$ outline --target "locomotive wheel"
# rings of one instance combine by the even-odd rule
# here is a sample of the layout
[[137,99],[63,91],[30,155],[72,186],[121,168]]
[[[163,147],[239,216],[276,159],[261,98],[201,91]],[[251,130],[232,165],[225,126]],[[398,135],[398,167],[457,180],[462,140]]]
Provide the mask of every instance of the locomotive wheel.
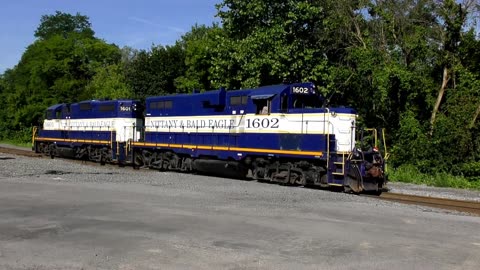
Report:
[[135,151],[133,161],[134,167],[138,168],[144,165],[142,154],[141,152],[137,151]]
[[299,174],[295,181],[294,185],[295,183],[295,185],[304,186],[306,185],[306,179],[303,174],[302,172],[301,174]]
[[54,144],[50,144],[48,147],[48,153],[51,159],[55,159],[54,158],[56,155],[56,145]]
[[39,153],[44,154],[42,155],[47,155],[47,146],[43,142],[41,143],[36,143],[36,152]]

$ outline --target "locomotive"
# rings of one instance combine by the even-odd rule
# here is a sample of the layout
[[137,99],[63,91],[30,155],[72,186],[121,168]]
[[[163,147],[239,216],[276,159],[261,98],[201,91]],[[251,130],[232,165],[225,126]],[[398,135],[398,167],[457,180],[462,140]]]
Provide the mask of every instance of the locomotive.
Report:
[[351,193],[370,192],[379,194],[386,188],[385,160],[376,147],[366,152],[357,148],[355,139],[357,115],[355,109],[342,107],[325,107],[322,96],[317,91],[314,84],[307,82],[265,86],[253,89],[230,90],[223,89],[165,96],[148,97],[144,104],[134,100],[94,100],[71,104],[59,104],[48,107],[42,129],[36,130],[33,139],[33,150],[53,157],[60,156],[138,167],[189,172],[196,172],[292,185],[325,187],[338,186]]

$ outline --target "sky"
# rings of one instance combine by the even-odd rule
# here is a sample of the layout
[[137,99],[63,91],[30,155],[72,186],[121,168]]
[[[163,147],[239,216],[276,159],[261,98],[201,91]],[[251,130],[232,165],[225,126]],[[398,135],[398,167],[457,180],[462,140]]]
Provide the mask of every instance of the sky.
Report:
[[0,0],[0,75],[8,68],[12,68],[17,64],[26,48],[35,40],[34,33],[40,22],[41,16],[54,14],[57,10],[62,12],[74,14],[78,13],[88,16],[97,37],[103,39],[109,43],[114,43],[121,47],[128,46],[139,49],[147,49],[154,45],[171,45],[185,33],[189,31],[193,25],[198,24],[210,25],[214,22],[220,22],[215,16],[216,12],[215,4],[220,3],[221,0],[106,0]]

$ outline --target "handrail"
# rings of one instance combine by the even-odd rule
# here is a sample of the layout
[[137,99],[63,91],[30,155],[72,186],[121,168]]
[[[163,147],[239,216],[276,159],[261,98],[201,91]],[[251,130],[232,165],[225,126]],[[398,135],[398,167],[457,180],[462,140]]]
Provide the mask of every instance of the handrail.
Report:
[[378,147],[378,138],[377,129],[373,128],[366,128],[363,130],[368,131],[372,131],[374,136],[374,147]]
[[36,146],[35,145],[35,140],[38,129],[38,127],[37,126],[33,126],[32,133],[32,147]]
[[384,163],[385,173],[389,172],[388,171],[387,166],[387,162],[386,162],[388,159],[390,155],[390,153],[388,153],[387,148],[385,136],[385,129],[382,129],[382,135],[384,147],[384,153],[385,151],[384,158]]
[[[330,155],[330,128],[331,127],[327,126],[327,137],[326,135],[327,143],[327,162],[326,166],[327,170],[327,176],[328,174],[329,163]],[[330,115],[330,113],[329,108],[326,108],[326,110],[328,114],[328,121],[325,121],[325,117],[326,113],[324,113],[324,130],[323,130],[325,133],[325,123],[327,123],[331,124],[330,119],[329,121]],[[333,128],[333,123],[332,126]],[[303,126],[303,123],[302,124]]]

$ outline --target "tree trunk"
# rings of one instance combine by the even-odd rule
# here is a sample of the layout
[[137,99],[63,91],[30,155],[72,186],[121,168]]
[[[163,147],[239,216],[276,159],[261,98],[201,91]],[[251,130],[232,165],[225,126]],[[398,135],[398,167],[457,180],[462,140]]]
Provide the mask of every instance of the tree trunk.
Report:
[[469,128],[473,128],[477,119],[480,114],[480,103],[477,108],[473,118],[470,124]]
[[432,135],[433,134],[434,126],[436,118],[436,115],[440,106],[447,84],[450,78],[449,75],[449,71],[447,67],[448,66],[444,66],[443,76],[442,83],[440,90],[439,90],[436,102],[432,112],[430,124],[431,124],[430,135]]

